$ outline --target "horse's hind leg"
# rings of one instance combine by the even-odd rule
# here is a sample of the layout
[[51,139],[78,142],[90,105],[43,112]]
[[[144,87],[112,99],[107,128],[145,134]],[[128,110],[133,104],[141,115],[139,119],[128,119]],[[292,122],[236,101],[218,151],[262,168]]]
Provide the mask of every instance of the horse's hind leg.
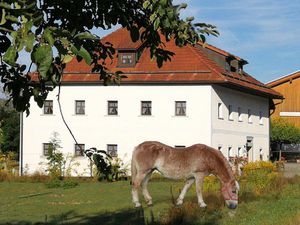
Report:
[[148,172],[142,182],[142,191],[146,202],[148,206],[152,205],[152,197],[151,197],[147,188],[148,182],[151,176],[152,172],[153,171],[149,172]]
[[205,175],[204,173],[198,173],[194,175],[196,182],[196,191],[198,199],[198,202],[199,206],[203,208],[207,206],[204,201],[203,199],[202,192],[202,188]]
[[145,173],[137,173],[135,177],[132,181],[132,198],[133,202],[135,205],[135,207],[140,207],[141,205],[139,201],[138,190],[141,185],[142,182],[145,177]]
[[193,178],[191,178],[187,180],[184,187],[183,188],[176,202],[176,205],[181,205],[183,204],[183,200],[186,194],[186,193],[194,182],[196,180]]

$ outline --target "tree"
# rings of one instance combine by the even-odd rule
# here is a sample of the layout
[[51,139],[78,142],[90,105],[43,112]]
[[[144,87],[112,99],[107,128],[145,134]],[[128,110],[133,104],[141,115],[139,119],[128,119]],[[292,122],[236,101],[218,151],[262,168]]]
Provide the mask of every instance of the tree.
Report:
[[281,118],[282,119],[276,119],[271,121],[271,142],[274,144],[296,144],[300,143],[300,129],[292,124],[291,125],[288,121]]
[[4,100],[3,99],[0,103],[0,124],[1,134],[0,151],[4,153],[11,151],[18,153],[19,149],[19,128],[20,130],[19,123],[19,113],[9,105],[5,104]]
[[[193,23],[193,17],[189,17],[184,20],[179,17],[180,10],[186,8],[187,4],[173,5],[172,0],[67,0],[7,0],[0,2],[0,70],[1,80],[12,104],[19,111],[25,111],[28,115],[30,106],[29,100],[32,96],[41,108],[48,93],[60,84],[66,64],[76,57],[78,61],[83,60],[92,67],[92,72],[99,73],[99,78],[103,80],[105,85],[111,82],[119,83],[123,75],[119,72],[111,74],[105,66],[105,58],[112,58],[115,51],[111,44],[101,42],[101,38],[91,33],[90,29],[108,29],[117,24],[129,30],[133,41],[141,40],[144,48],[150,48],[151,57],[156,59],[158,66],[162,66],[164,61],[170,60],[173,53],[164,48],[163,42],[173,38],[177,46],[197,43],[199,41],[205,42],[205,35],[219,35],[214,25],[202,23]],[[31,57],[31,63],[28,68],[18,63],[19,53],[25,50]],[[33,81],[30,76],[32,63],[36,65],[38,75],[38,81]],[[160,34],[164,37],[162,41]]]

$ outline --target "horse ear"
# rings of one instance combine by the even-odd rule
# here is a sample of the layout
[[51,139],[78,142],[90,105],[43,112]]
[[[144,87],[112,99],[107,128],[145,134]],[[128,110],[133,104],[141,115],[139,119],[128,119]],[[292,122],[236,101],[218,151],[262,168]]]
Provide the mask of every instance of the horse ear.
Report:
[[237,190],[240,190],[240,187],[238,182],[236,180],[235,182]]

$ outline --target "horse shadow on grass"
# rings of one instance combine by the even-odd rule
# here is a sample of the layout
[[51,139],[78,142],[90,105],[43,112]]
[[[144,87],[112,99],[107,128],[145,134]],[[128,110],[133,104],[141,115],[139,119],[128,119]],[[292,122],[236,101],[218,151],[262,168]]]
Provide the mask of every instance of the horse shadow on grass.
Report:
[[[177,211],[176,215],[172,215],[166,220],[162,220],[155,218],[151,207],[146,209],[151,211],[151,216],[146,218],[145,217],[143,208],[137,209],[128,209],[116,212],[111,212],[95,214],[85,215],[79,215],[72,211],[53,216],[49,216],[45,215],[45,217],[42,222],[19,221],[0,222],[0,225],[61,225],[63,224],[68,225],[72,224],[85,225],[150,225],[213,225],[218,225],[219,216],[212,215],[209,219],[198,220],[196,221],[183,213],[187,209],[177,207]],[[172,213],[176,212],[176,208],[171,206],[170,211]],[[203,212],[207,215],[208,214],[212,213],[210,212],[198,211],[203,215]]]

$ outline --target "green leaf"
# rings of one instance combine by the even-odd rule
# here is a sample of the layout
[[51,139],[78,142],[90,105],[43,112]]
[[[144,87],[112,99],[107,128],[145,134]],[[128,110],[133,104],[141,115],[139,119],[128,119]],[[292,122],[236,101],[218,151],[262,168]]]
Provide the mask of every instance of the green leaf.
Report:
[[144,0],[143,7],[145,9],[147,9],[150,4],[150,1],[146,0],[145,2]]
[[75,55],[78,55],[82,57],[89,66],[92,62],[92,60],[91,56],[87,50],[82,46],[81,46],[79,50],[75,49],[77,50],[78,54],[76,54],[76,51],[72,51],[72,47],[71,46],[71,50]]
[[54,39],[52,35],[52,31],[48,28],[47,28],[44,30],[43,37],[52,47],[53,45],[55,40]]
[[31,52],[33,48],[34,40],[35,42],[35,35],[33,33],[29,33],[25,39],[24,41],[25,43],[25,49],[27,52]]
[[154,22],[154,29],[157,30],[160,24],[160,19],[158,16]]
[[0,3],[0,7],[3,8],[7,9],[11,9],[11,5],[5,2],[1,1]]
[[32,61],[37,65],[37,69],[43,79],[47,80],[47,72],[49,71],[53,58],[53,53],[52,49],[50,45],[41,45],[34,49],[34,50],[32,53]]
[[79,33],[74,36],[74,38],[77,38],[81,40],[82,39],[96,40],[100,39],[98,37],[94,35],[89,32],[81,32],[83,33]]
[[5,9],[2,9],[2,15],[0,23],[0,25],[2,25],[6,23],[6,17],[5,19],[6,13]]
[[7,64],[12,65],[12,66],[16,64],[16,60],[17,54],[16,46],[14,45],[13,45],[9,47],[5,53],[3,57],[3,59]]
[[65,63],[66,64],[70,62],[70,60],[71,62],[74,57],[74,55],[66,54],[68,55],[64,55],[62,58],[62,63]]

